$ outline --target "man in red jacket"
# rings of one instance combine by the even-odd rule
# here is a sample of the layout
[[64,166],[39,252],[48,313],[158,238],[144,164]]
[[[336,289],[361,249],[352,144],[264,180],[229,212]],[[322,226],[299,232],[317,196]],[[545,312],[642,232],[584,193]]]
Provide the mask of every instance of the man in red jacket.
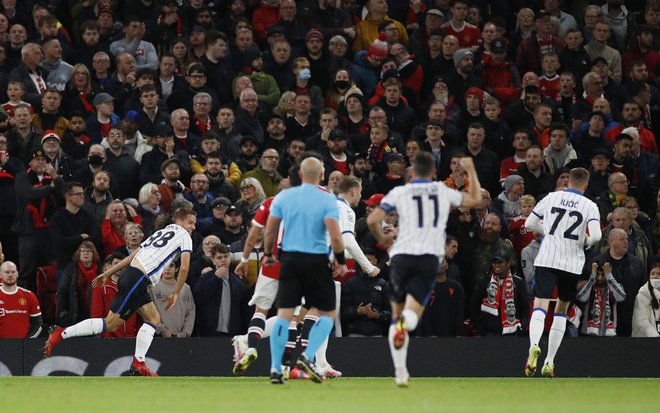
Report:
[[484,90],[498,99],[505,106],[512,102],[520,96],[521,86],[520,75],[515,65],[506,59],[506,44],[500,39],[495,39],[491,44],[491,57],[484,65],[484,70],[482,74]]

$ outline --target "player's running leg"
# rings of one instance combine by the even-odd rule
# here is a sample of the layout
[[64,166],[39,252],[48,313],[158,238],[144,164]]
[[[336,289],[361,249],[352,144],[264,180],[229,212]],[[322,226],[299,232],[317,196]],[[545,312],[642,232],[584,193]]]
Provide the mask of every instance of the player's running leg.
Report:
[[328,337],[331,330],[334,325],[335,311],[319,311],[318,321],[314,324],[310,331],[308,345],[304,352],[300,356],[297,361],[297,365],[307,373],[313,381],[318,383],[322,382],[322,377],[319,373],[315,363],[316,353],[323,343]]
[[407,295],[405,304],[391,302],[392,307],[393,321],[389,328],[388,341],[392,357],[395,370],[395,383],[401,387],[408,387],[409,375],[407,368],[407,357],[409,341],[409,336],[408,331],[414,330],[418,324],[419,318],[425,307],[417,301],[412,295]]
[[137,311],[145,322],[139,330],[136,337],[136,344],[133,362],[128,373],[133,376],[158,376],[155,372],[151,371],[146,364],[146,354],[153,340],[156,329],[155,327],[160,323],[160,316],[153,302],[149,302],[138,309]]
[[[257,347],[261,339],[270,335],[270,330],[267,336],[265,333],[268,328],[272,331],[272,326],[275,322],[275,318],[271,316],[270,327],[268,324],[268,320],[266,319],[267,309],[263,309],[257,306],[248,328],[247,341],[247,348],[239,357],[235,362],[233,369],[233,373],[237,375],[244,373],[247,369],[258,357]],[[242,336],[235,336],[232,342],[235,348],[235,354],[237,354],[236,347],[239,346],[239,350],[242,343],[238,340],[242,340]]]
[[544,298],[535,298],[534,303],[534,308],[531,315],[529,325],[529,334],[530,344],[528,352],[528,356],[524,368],[524,372],[525,376],[533,376],[536,372],[538,359],[541,353],[539,343],[545,327],[545,320],[547,311],[549,304],[549,300]]
[[52,353],[53,349],[63,340],[75,337],[92,336],[106,332],[114,332],[123,322],[119,316],[111,311],[106,318],[94,318],[86,319],[74,325],[64,329],[58,326],[51,328],[49,335],[44,348],[44,357],[49,357]]
[[270,339],[271,367],[270,371],[271,383],[276,384],[284,384],[284,379],[282,373],[282,368],[281,361],[284,354],[288,336],[288,327],[290,319],[293,317],[293,309],[278,309],[278,315],[275,321]]
[[567,318],[568,320],[567,312],[570,302],[565,302],[561,300],[558,300],[555,310],[553,321],[549,335],[548,351],[542,370],[542,376],[551,378],[555,376],[555,371],[554,358],[561,344],[566,328]]

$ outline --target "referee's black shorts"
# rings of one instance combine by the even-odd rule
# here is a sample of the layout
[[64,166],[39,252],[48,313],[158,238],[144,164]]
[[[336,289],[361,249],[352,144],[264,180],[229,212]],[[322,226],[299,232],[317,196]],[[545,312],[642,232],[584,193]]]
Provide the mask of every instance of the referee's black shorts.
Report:
[[299,306],[304,295],[306,307],[315,307],[322,311],[330,311],[335,310],[336,304],[335,286],[328,256],[324,254],[312,254],[296,252],[286,252],[282,251],[279,258],[281,263],[277,299],[277,308],[294,308]]
[[391,260],[390,280],[388,286],[391,300],[398,303],[404,303],[407,294],[412,295],[416,301],[425,306],[427,305],[435,279],[440,269],[440,264],[439,257],[431,254],[419,255],[397,254]]
[[110,311],[119,315],[123,320],[127,320],[133,313],[144,305],[153,302],[148,291],[149,279],[142,271],[129,265],[122,273],[118,280],[118,292],[109,307]]
[[561,270],[545,267],[540,267],[536,266],[533,281],[533,290],[536,298],[552,299],[555,287],[557,287],[557,298],[565,302],[574,302],[576,297],[576,291],[579,275]]

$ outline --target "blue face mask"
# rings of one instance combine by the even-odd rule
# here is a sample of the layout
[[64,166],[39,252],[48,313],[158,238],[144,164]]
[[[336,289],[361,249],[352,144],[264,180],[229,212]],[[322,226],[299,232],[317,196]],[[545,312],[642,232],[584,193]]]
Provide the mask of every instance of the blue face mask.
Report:
[[302,80],[307,80],[311,78],[311,70],[306,68],[301,70],[298,73],[298,78]]

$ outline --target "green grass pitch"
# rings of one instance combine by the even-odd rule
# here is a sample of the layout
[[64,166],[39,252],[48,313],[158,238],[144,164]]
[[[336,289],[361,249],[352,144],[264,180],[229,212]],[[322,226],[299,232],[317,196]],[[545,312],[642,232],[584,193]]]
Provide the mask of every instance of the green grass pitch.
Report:
[[309,381],[290,381],[282,386],[271,385],[267,378],[202,378],[198,377],[134,378],[47,377],[43,378],[19,377],[0,377],[0,412],[41,412],[46,413],[69,412],[111,413],[128,412],[136,413],[159,412],[254,412],[274,413],[283,412],[338,413],[399,412],[403,413],[436,412],[467,413],[514,412],[608,412],[625,413],[657,411],[657,398],[660,379],[568,379],[438,378],[413,378],[406,389],[397,388],[391,378],[343,378],[316,384]]

